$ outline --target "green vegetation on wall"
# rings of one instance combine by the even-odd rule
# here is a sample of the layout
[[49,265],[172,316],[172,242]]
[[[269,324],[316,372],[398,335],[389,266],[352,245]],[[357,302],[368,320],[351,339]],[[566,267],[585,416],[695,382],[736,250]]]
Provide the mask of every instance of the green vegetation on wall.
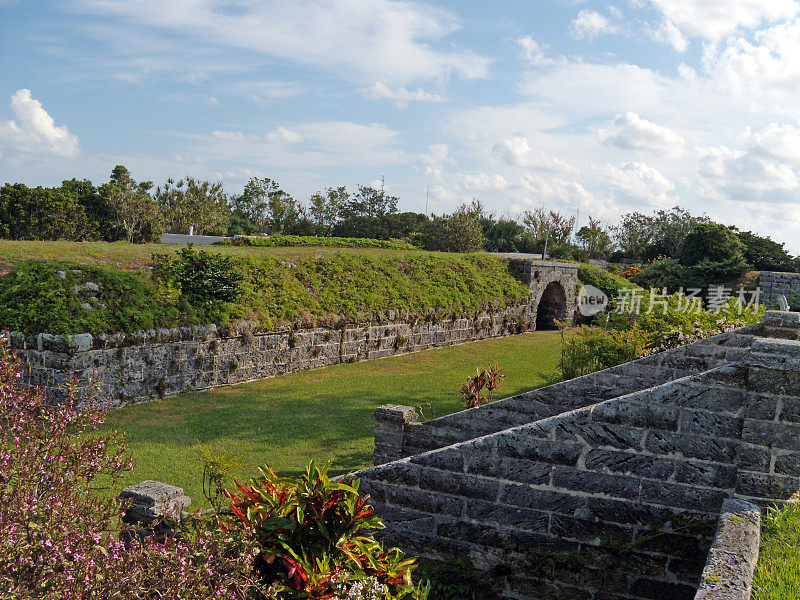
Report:
[[217,244],[222,245],[248,246],[261,247],[329,247],[352,248],[373,248],[394,249],[413,250],[414,246],[406,242],[401,241],[365,238],[354,238],[284,235],[275,235],[268,237],[255,237],[243,236],[230,240],[224,240]]
[[[18,262],[0,281],[0,327],[32,334],[43,332],[62,334],[130,331],[185,325],[221,324],[242,319],[257,320],[264,331],[279,324],[297,322],[334,325],[383,320],[390,310],[405,319],[428,319],[468,315],[486,308],[507,306],[527,297],[528,286],[514,277],[505,260],[485,255],[435,255],[369,256],[344,253],[288,260],[270,257],[239,256],[211,259],[212,253],[185,251],[178,254],[154,255],[153,274],[120,272],[113,268],[53,262]],[[207,297],[197,292],[206,288],[218,290]]]

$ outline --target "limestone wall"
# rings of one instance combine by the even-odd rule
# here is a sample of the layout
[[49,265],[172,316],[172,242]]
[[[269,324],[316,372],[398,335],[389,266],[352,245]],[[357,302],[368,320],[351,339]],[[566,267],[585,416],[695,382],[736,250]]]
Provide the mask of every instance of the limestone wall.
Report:
[[[652,387],[368,469],[355,474],[387,523],[386,539],[433,561],[453,562],[468,557],[487,585],[476,598],[675,599],[694,598],[723,502],[733,497],[761,504],[786,499],[800,487],[800,341],[759,337],[765,330],[757,327],[658,358],[656,365],[675,367],[675,360],[696,362],[696,368],[708,370]],[[480,413],[461,412],[463,421]],[[790,321],[795,314],[770,316]],[[569,395],[568,384],[560,390],[565,397]]]
[[114,405],[146,401],[191,390],[204,389],[337,364],[383,357],[523,332],[531,328],[528,301],[516,305],[466,318],[414,323],[398,322],[337,329],[321,328],[255,333],[256,323],[242,323],[227,327],[189,327],[142,332],[134,334],[56,336],[47,334],[28,336],[17,333],[9,334],[9,344],[24,362],[24,383],[43,386],[53,398],[63,397],[71,385],[79,397],[85,397],[93,378],[99,386],[99,400]]
[[800,273],[789,273],[762,271],[760,274],[759,284],[762,291],[762,302],[778,303],[778,298],[783,294],[789,301],[793,293],[800,294]]
[[752,343],[761,324],[720,335],[605,370],[422,423],[417,422],[414,416],[402,411],[403,419],[385,410],[376,412],[375,465],[493,433],[609,399],[645,389],[740,360]]

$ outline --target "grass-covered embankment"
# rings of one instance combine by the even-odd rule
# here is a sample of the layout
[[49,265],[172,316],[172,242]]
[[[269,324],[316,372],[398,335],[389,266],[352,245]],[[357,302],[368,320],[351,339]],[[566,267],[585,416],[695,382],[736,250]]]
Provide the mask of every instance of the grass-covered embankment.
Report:
[[106,426],[126,433],[136,466],[119,487],[151,478],[180,486],[193,498],[193,506],[202,505],[202,446],[216,454],[232,456],[238,465],[232,475],[245,480],[266,463],[281,473],[299,473],[311,459],[332,463],[332,474],[348,472],[372,465],[373,429],[372,411],[381,404],[392,403],[421,407],[425,420],[462,410],[459,389],[468,375],[474,375],[476,366],[483,368],[496,361],[506,375],[495,397],[506,397],[544,385],[555,370],[561,352],[558,332],[536,332],[364,362],[340,365],[201,392],[187,393],[155,402],[112,410]]
[[273,235],[268,237],[243,236],[230,240],[225,240],[217,243],[217,245],[249,246],[254,247],[325,247],[348,248],[374,248],[404,250],[416,250],[414,246],[407,242],[396,240],[386,240],[367,238],[337,237],[304,236],[292,235]]
[[800,597],[800,504],[788,503],[779,507],[770,507],[766,509],[763,519],[761,544],[751,600],[794,600]]
[[[153,271],[127,271],[104,265],[84,265],[60,261],[23,261],[13,264],[10,273],[0,277],[0,327],[31,333],[45,332],[63,334],[132,331],[187,325],[222,324],[240,319],[257,320],[265,331],[285,321],[334,325],[375,320],[393,310],[406,320],[468,315],[487,307],[499,307],[516,302],[528,294],[527,286],[514,277],[505,260],[481,254],[462,255],[382,251],[382,255],[341,251],[323,256],[299,256],[287,259],[277,256],[245,254],[226,254],[227,260],[222,266],[210,260],[192,280],[200,295],[188,296],[170,273],[181,271],[186,282],[186,270],[197,267],[194,260],[166,253]],[[212,294],[227,272],[234,273],[238,290],[229,301],[221,301]]]

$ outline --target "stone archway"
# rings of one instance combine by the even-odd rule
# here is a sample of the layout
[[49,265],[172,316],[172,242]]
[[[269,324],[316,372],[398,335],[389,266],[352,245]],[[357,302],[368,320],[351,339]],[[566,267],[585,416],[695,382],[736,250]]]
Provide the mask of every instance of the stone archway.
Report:
[[565,290],[561,283],[557,281],[553,281],[547,285],[543,292],[537,307],[536,320],[536,331],[558,329],[555,320],[568,321],[568,304]]

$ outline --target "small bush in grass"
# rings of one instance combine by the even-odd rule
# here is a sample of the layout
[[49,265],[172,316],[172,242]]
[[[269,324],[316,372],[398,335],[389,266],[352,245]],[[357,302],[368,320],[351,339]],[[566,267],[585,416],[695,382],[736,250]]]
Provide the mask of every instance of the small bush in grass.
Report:
[[[462,400],[465,408],[473,408],[479,406],[488,400],[490,403],[494,398],[494,392],[499,386],[501,382],[506,376],[501,371],[496,361],[483,370],[476,367],[476,373],[475,377],[467,377],[467,381],[461,388]],[[484,390],[489,393],[484,395]]]
[[258,546],[257,569],[265,585],[270,585],[267,597],[285,600],[336,598],[365,598],[423,600],[427,597],[427,586],[415,586],[410,578],[417,561],[407,557],[399,549],[385,549],[373,536],[373,531],[384,526],[364,497],[358,494],[358,481],[334,482],[327,477],[327,468],[318,468],[312,460],[304,475],[294,478],[282,478],[270,469],[263,470],[261,479],[252,481],[248,487],[237,483],[237,492],[227,492],[235,518],[227,519],[221,524],[229,531],[243,530],[253,534]]

